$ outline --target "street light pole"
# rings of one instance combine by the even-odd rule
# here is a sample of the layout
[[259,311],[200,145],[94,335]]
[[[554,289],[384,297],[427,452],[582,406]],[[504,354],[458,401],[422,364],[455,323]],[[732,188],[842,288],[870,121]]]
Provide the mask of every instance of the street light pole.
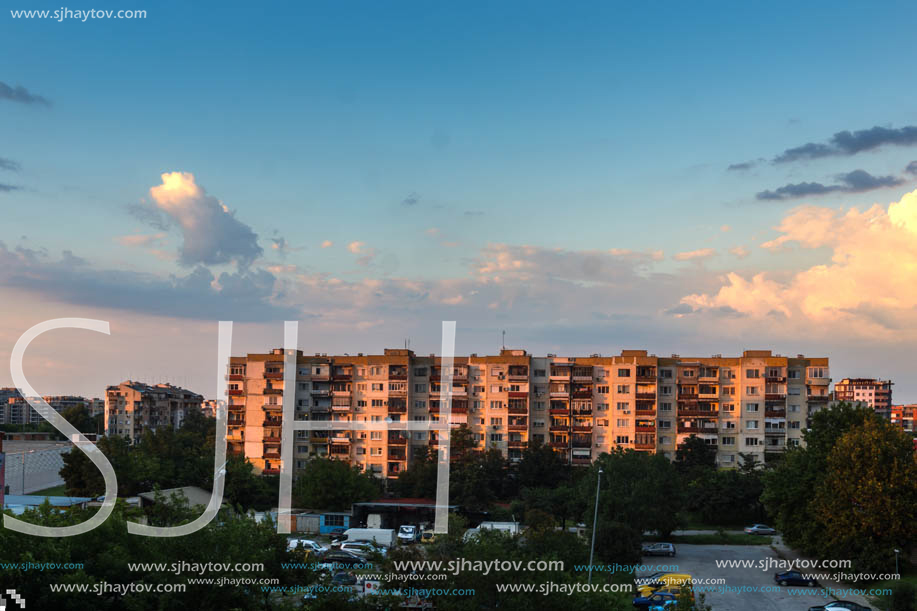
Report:
[[896,575],[900,575],[899,568],[899,554],[900,550],[896,548],[897,549],[894,549],[895,554],[896,566]]
[[588,582],[591,585],[591,579],[593,566],[593,562],[596,532],[597,528],[597,520],[599,496],[601,483],[601,478],[603,471],[601,467],[598,470],[597,479],[597,483],[595,503],[591,545],[589,561]]

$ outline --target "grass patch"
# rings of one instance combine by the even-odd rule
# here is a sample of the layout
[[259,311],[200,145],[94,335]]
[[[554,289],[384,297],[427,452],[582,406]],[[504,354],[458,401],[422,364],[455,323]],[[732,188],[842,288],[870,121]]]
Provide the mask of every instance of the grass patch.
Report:
[[67,491],[65,485],[59,485],[39,491],[29,493],[29,495],[34,496],[68,496]]
[[769,545],[772,541],[772,537],[768,536],[744,534],[715,533],[713,534],[681,535],[673,535],[664,539],[657,536],[644,538],[649,541],[663,541],[675,544],[706,545]]

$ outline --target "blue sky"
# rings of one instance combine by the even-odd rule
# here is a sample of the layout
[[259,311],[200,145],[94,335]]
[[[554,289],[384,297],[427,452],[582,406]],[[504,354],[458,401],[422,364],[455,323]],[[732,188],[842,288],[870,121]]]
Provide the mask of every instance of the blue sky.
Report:
[[[322,350],[398,344],[409,333],[435,346],[437,330],[410,333],[418,315],[402,312],[429,302],[429,321],[451,317],[469,322],[471,348],[509,324],[532,349],[588,347],[579,337],[596,336],[616,349],[657,340],[660,351],[689,347],[723,353],[784,341],[792,353],[801,342],[855,363],[836,337],[857,326],[878,355],[906,351],[900,324],[874,314],[873,308],[908,309],[910,295],[839,305],[831,321],[813,314],[791,286],[795,275],[836,260],[840,242],[761,248],[784,233],[776,228],[801,204],[839,211],[900,201],[917,180],[905,167],[917,157],[917,146],[893,144],[788,163],[771,163],[775,155],[807,143],[829,143],[836,132],[917,126],[913,3],[869,7],[861,4],[601,3],[352,3],[348,5],[148,2],[93,2],[91,8],[146,9],[146,20],[57,21],[0,16],[0,54],[17,59],[0,70],[0,83],[23,87],[51,104],[0,99],[0,156],[20,169],[0,171],[0,208],[4,213],[0,240],[33,280],[0,278],[10,305],[5,338],[18,336],[36,297],[110,316],[155,316],[149,326],[200,324],[200,308],[174,305],[208,295],[146,288],[149,304],[121,298],[110,281],[112,271],[182,279],[201,265],[214,275],[262,272],[277,280],[257,304],[217,306],[215,315],[268,323],[299,312]],[[249,262],[176,261],[176,253],[199,234],[182,233],[175,218],[161,230],[129,212],[132,205],[151,205],[150,191],[166,172],[185,172],[255,234],[264,253]],[[773,313],[718,293],[728,273],[771,274],[791,324],[770,331],[759,319]],[[64,249],[81,259],[81,287],[61,296],[59,260]],[[758,193],[815,182],[829,191],[775,201],[756,198]],[[883,188],[853,189],[839,177],[857,169],[890,180]],[[622,276],[576,277],[610,252]],[[560,284],[539,284],[520,271],[534,259]],[[595,308],[626,318],[595,334]],[[891,362],[840,374],[892,376]],[[347,334],[359,322],[373,322],[371,340]],[[553,297],[571,284],[588,304]],[[61,8],[40,2],[22,2],[9,9]],[[848,317],[866,312],[879,331]],[[752,169],[728,171],[728,165],[757,160]],[[542,332],[546,321],[563,321],[557,331]],[[328,308],[340,313],[332,323],[321,319]],[[559,250],[568,255],[566,264],[550,257]],[[288,249],[274,250],[272,240],[282,238]],[[521,267],[492,266],[502,258]],[[708,312],[728,312],[728,323]]]

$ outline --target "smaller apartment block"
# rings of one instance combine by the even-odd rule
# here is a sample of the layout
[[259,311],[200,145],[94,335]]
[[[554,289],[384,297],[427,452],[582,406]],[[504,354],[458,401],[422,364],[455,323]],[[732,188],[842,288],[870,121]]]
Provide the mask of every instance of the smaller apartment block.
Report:
[[132,381],[126,381],[118,385],[107,387],[105,397],[104,421],[106,435],[118,435],[125,436],[133,442],[145,431],[165,427],[178,428],[190,410],[201,410],[203,397],[190,391],[168,384],[149,385]]
[[[745,351],[741,357],[658,357],[643,350],[624,350],[619,356],[560,357],[556,355],[534,356],[523,350],[502,350],[499,355],[457,357],[453,360],[451,426],[467,425],[479,450],[495,448],[510,460],[519,460],[530,441],[548,445],[572,465],[589,465],[599,454],[618,448],[661,453],[672,459],[679,444],[693,434],[716,448],[719,465],[735,467],[742,452],[760,460],[801,442],[809,413],[828,405],[830,377],[827,358],[785,357],[766,351]],[[402,349],[385,350],[383,355],[297,356],[296,388],[284,389],[284,353],[278,349],[270,353],[231,358],[228,369],[229,451],[246,457],[265,473],[279,472],[283,393],[295,393],[295,419],[340,423],[339,429],[295,433],[294,468],[303,468],[311,455],[349,460],[382,477],[395,477],[415,458],[439,446],[435,431],[348,431],[347,422],[438,421],[443,407],[442,360],[434,355],[424,356]]]
[[[1,388],[0,393],[0,424],[20,425],[41,423],[45,421],[38,412],[34,410],[15,388]],[[70,408],[82,405],[91,410],[92,401],[78,396],[46,396],[42,398],[51,408],[60,413]]]
[[845,378],[834,385],[834,400],[840,402],[859,403],[864,404],[873,409],[879,414],[886,418],[890,418],[892,403],[892,380],[879,380],[871,378]]
[[890,419],[891,423],[901,428],[906,432],[910,434],[917,434],[917,429],[915,429],[915,416],[917,416],[917,405],[912,404],[908,405],[898,405],[890,407]]

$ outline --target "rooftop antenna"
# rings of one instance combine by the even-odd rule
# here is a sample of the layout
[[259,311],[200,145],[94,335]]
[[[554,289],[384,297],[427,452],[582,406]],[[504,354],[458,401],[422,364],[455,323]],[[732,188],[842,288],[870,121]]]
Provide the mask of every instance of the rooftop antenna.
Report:
[[504,330],[502,330],[502,349],[506,350],[505,349],[505,339],[506,331]]

